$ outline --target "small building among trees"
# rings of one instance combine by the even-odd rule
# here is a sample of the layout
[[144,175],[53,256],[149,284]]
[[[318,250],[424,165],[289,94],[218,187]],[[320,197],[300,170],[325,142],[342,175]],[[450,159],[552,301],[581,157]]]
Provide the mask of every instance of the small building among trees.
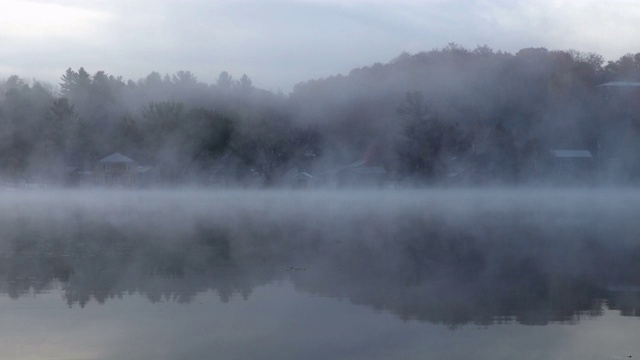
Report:
[[136,161],[117,152],[103,158],[96,163],[94,175],[97,184],[115,186],[121,185],[125,186],[137,183],[139,171],[137,162]]
[[561,180],[587,179],[591,175],[592,175],[595,168],[595,164],[591,151],[582,149],[576,150],[562,150],[556,149],[554,150],[550,150],[554,174]]
[[345,186],[380,186],[384,184],[388,176],[386,169],[382,166],[369,164],[366,160],[359,160],[341,169],[336,172],[336,177],[338,185]]

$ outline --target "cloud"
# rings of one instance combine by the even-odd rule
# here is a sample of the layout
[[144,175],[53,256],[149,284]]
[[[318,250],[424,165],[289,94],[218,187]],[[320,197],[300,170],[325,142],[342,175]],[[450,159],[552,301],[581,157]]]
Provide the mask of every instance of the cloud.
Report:
[[490,32],[497,38],[494,46],[502,45],[503,49],[513,51],[517,48],[538,46],[556,49],[573,49],[596,52],[613,61],[627,52],[638,52],[637,46],[632,34],[637,33],[639,26],[636,19],[640,16],[640,3],[626,0],[617,0],[604,2],[593,0],[578,1],[556,0],[543,0],[535,2],[518,0],[519,1],[478,1],[477,12],[491,28]]
[[87,1],[74,0],[28,1],[0,0],[3,10],[0,16],[0,40],[3,44],[0,55],[0,79],[9,75],[4,69],[13,69],[26,78],[35,76],[55,83],[66,67],[83,67],[92,73],[101,70],[136,80],[153,71],[170,74],[184,69],[194,72],[201,81],[213,82],[220,72],[228,71],[237,78],[246,72],[257,87],[288,90],[297,82],[348,72],[354,68],[391,60],[404,51],[414,53],[444,46],[451,41],[469,48],[485,44],[495,49],[513,52],[526,47],[541,47],[598,52],[611,61],[628,52],[637,52],[634,36],[639,29],[640,4],[630,0],[594,1],[541,0],[537,1],[500,0],[395,0],[391,1],[337,0],[233,0],[204,1],[137,0]]
[[101,12],[53,3],[29,1],[1,1],[0,5],[3,10],[0,14],[0,32],[3,37],[17,39],[24,41],[41,38],[87,38],[93,36],[102,24],[108,20],[108,14]]

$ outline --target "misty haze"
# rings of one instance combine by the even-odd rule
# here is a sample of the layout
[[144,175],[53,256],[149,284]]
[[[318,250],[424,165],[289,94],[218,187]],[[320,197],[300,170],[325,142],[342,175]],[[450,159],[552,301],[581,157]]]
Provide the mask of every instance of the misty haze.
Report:
[[403,53],[390,62],[354,69],[346,76],[340,75],[298,83],[289,95],[258,89],[247,75],[236,78],[222,71],[214,84],[201,83],[190,70],[164,76],[156,72],[136,81],[98,71],[92,74],[83,68],[66,70],[61,76],[60,88],[12,75],[0,84],[0,179],[6,188],[63,187],[153,188],[179,186],[273,188],[327,188],[354,187],[399,188],[433,186],[473,186],[500,185],[571,186],[634,185],[640,175],[640,120],[638,116],[640,93],[640,56],[630,54],[605,64],[600,54],[529,48],[510,54],[483,46],[470,50],[451,43],[444,48],[413,54]]
[[[483,45],[470,49],[453,42],[432,50],[396,53],[385,62],[368,61],[342,74],[338,72],[298,78],[286,92],[258,85],[231,60],[228,71],[214,67],[168,72],[162,55],[130,57],[132,69],[148,63],[145,75],[130,79],[90,60],[85,66],[66,64],[54,83],[28,74],[1,75],[21,67],[0,61],[0,299],[0,359],[616,359],[640,357],[640,191],[640,52],[609,59],[595,52],[527,47],[510,52]],[[97,10],[76,16],[98,23],[115,20]],[[10,18],[0,15],[0,30],[17,37]],[[294,9],[313,7],[324,20],[331,5],[292,5]],[[266,79],[270,70],[255,65],[258,79]],[[345,7],[340,16],[353,17],[358,7]],[[43,7],[60,10],[54,2],[24,4]],[[183,21],[191,8],[187,5],[174,15]],[[293,30],[287,49],[295,53]],[[160,38],[148,40],[162,49]],[[396,32],[403,27],[387,23]]]

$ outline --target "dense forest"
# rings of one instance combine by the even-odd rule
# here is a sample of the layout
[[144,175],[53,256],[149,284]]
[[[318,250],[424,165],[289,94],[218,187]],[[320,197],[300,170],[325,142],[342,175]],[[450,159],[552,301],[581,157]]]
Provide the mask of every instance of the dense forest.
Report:
[[136,81],[97,71],[93,75],[83,68],[66,70],[58,87],[35,80],[29,82],[15,75],[0,81],[0,176],[3,183],[55,185],[100,183],[93,173],[99,161],[112,153],[120,153],[151,172],[146,184],[164,185],[243,186],[324,186],[357,185],[403,186],[442,184],[454,185],[577,182],[585,183],[632,182],[640,175],[640,91],[640,53],[607,62],[599,54],[530,48],[512,54],[481,46],[470,50],[451,43],[444,48],[413,54],[404,53],[386,64],[378,63],[353,70],[348,74],[301,82],[287,95],[256,88],[247,74],[237,79],[223,71],[214,84],[201,83],[189,70],[164,76],[156,72]]

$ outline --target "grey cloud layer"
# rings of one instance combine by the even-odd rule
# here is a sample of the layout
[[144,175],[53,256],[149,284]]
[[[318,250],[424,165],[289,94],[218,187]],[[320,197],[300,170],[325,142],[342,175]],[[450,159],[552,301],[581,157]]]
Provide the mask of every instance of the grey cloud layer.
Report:
[[[634,39],[624,34],[637,33],[633,15],[640,12],[640,6],[626,1],[611,1],[604,4],[593,1],[576,2],[564,1],[511,2],[497,1],[399,1],[366,3],[359,1],[346,2],[326,1],[150,1],[142,0],[133,2],[118,1],[110,2],[49,1],[45,2],[7,1],[5,8],[14,9],[12,31],[0,36],[4,46],[0,53],[0,79],[13,74],[56,83],[65,68],[85,66],[91,73],[100,70],[136,80],[151,72],[170,73],[183,69],[192,71],[203,81],[212,82],[221,71],[225,70],[236,76],[247,73],[258,87],[288,91],[296,82],[348,72],[352,68],[390,60],[403,51],[416,52],[456,42],[467,47],[485,44],[511,53],[525,47],[571,48],[598,52],[611,60],[634,50]],[[61,27],[61,21],[42,22],[51,31],[28,31],[18,25],[38,26],[21,12],[32,11],[34,4],[60,17],[69,16],[69,22],[61,32],[52,31]]]

